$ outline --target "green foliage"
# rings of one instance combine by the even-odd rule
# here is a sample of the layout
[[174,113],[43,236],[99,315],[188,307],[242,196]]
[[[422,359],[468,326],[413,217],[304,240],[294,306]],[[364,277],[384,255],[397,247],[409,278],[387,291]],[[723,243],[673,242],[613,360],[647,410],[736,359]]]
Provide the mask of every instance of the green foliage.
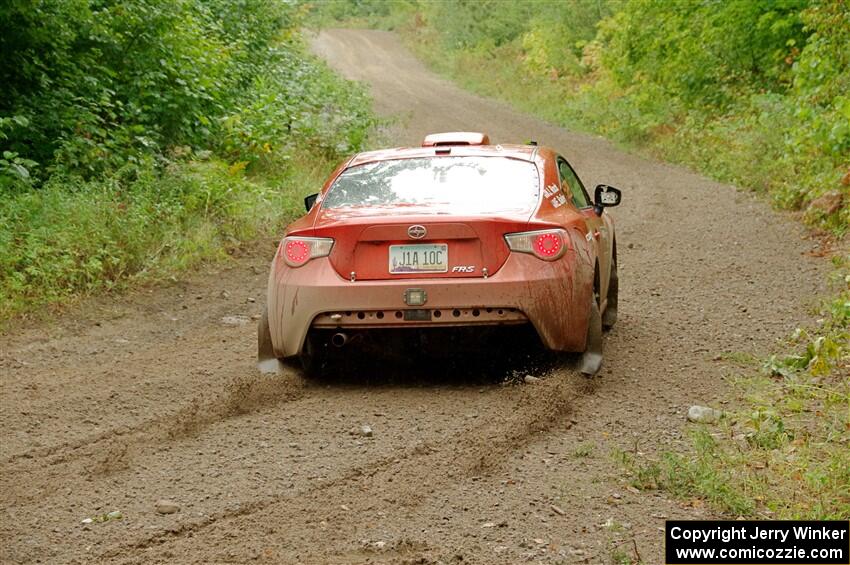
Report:
[[[840,236],[850,227],[850,33],[850,4],[843,0],[733,0],[718,2],[644,0],[555,2],[529,0],[500,5],[498,10],[481,9],[481,3],[448,0],[440,2],[420,2],[415,10],[407,2],[408,25],[395,24],[408,38],[415,50],[433,66],[480,93],[501,96],[527,110],[573,129],[586,129],[629,144],[647,147],[662,158],[683,163],[721,180],[766,193],[778,207],[803,211],[804,221]],[[384,16],[384,22],[400,16]]]
[[735,388],[742,393],[743,401],[738,411],[727,414],[717,429],[701,426],[692,430],[693,454],[662,453],[660,460],[640,460],[628,454],[619,453],[618,457],[628,472],[633,486],[642,490],[663,489],[679,497],[705,500],[722,511],[735,515],[768,516],[786,519],[840,519],[850,514],[850,345],[850,275],[847,262],[839,259],[835,282],[839,287],[839,295],[823,306],[823,319],[815,329],[797,331],[788,344],[793,353],[772,356],[764,362],[762,373],[747,375],[736,380]]
[[[39,164],[32,160],[21,157],[16,151],[4,150],[0,162],[0,192],[10,190],[14,184],[28,186],[32,177],[32,172]],[[0,143],[8,138],[10,132],[17,128],[26,128],[30,123],[24,116],[13,116],[9,118],[0,117]]]
[[735,515],[751,515],[757,507],[746,485],[739,484],[735,479],[734,470],[717,468],[716,461],[721,455],[717,441],[704,430],[697,430],[691,434],[692,439],[697,447],[693,456],[686,457],[670,452],[665,452],[658,461],[643,461],[628,453],[620,452],[614,454],[628,474],[631,486],[640,490],[651,490],[662,489],[680,498],[687,499],[697,497],[698,501],[706,500],[721,511]]
[[316,27],[324,27],[336,25],[343,21],[346,27],[366,27],[380,29],[393,29],[406,23],[414,17],[419,6],[418,0],[315,0],[302,3],[308,9],[307,24]]
[[253,162],[266,158],[270,153],[281,150],[290,152],[296,149],[309,151],[332,159],[355,152],[362,147],[374,122],[370,109],[369,101],[364,91],[340,80],[326,67],[309,58],[301,51],[292,52],[280,51],[278,62],[256,78],[251,89],[251,94],[236,111],[223,118],[220,148],[233,160]]
[[0,5],[0,81],[4,86],[0,113],[0,318],[92,290],[111,288],[132,277],[176,270],[270,231],[300,208],[299,198],[321,179],[312,162],[325,170],[331,161],[361,148],[373,123],[364,89],[342,80],[306,52],[298,30],[304,10],[295,4],[273,0],[115,0],[13,0]]
[[632,0],[624,5],[614,16],[602,21],[599,40],[605,45],[602,61],[621,86],[628,86],[636,83],[649,82],[659,86],[668,98],[672,98],[687,106],[726,106],[740,96],[742,89],[774,89],[789,79],[789,65],[785,60],[789,45],[801,45],[806,41],[800,12],[808,4],[808,0],[776,0],[757,2],[746,0],[733,0],[717,3],[693,2],[661,2],[657,0]]
[[0,321],[42,304],[64,301],[80,294],[120,287],[133,278],[160,276],[189,267],[201,260],[223,257],[227,250],[282,228],[284,223],[302,212],[304,187],[319,184],[331,163],[315,157],[295,157],[295,165],[282,170],[274,179],[251,177],[221,161],[185,160],[171,164],[162,172],[151,166],[123,170],[105,179],[84,181],[78,177],[54,176],[38,190],[25,191],[0,199]]
[[[324,149],[348,151],[359,142],[368,123],[363,113],[363,99],[352,96],[350,87],[342,86],[305,55],[295,30],[301,13],[294,6],[272,0],[251,1],[233,0],[161,2],[157,0],[126,0],[107,4],[91,1],[18,0],[0,9],[3,51],[12,55],[0,60],[0,77],[9,92],[0,102],[0,115],[23,116],[30,126],[4,129],[6,148],[53,171],[76,173],[89,177],[141,162],[145,155],[164,151],[168,146],[185,145],[239,153],[269,144],[271,149],[305,140]],[[265,124],[258,124],[264,139],[253,138],[250,120],[262,111]],[[324,114],[345,116],[325,125]],[[231,124],[243,124],[234,137]],[[259,105],[256,96],[262,96],[267,104]]]
[[769,376],[792,379],[804,372],[814,378],[827,377],[837,370],[844,372],[850,368],[850,257],[843,258],[839,257],[835,260],[837,267],[834,284],[840,289],[839,293],[823,307],[824,317],[818,327],[812,330],[798,328],[791,340],[791,345],[796,347],[797,353],[770,356],[763,365],[764,370]]
[[455,0],[449,3],[433,2],[422,2],[422,9],[425,21],[435,29],[439,29],[444,43],[448,48],[486,48],[499,46],[515,39],[523,33],[525,26],[533,11],[533,6],[526,2],[501,2],[497,0]]

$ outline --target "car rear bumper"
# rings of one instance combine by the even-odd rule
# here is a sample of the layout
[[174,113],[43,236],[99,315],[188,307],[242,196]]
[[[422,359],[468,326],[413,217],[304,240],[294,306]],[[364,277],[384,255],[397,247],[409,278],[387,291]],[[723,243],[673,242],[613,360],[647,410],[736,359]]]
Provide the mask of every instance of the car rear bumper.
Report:
[[[372,328],[464,326],[532,323],[546,348],[563,351],[580,351],[584,349],[592,283],[592,268],[576,264],[580,256],[569,253],[557,261],[546,262],[529,255],[511,254],[503,266],[490,278],[422,279],[350,281],[339,276],[327,258],[316,259],[299,268],[290,268],[277,259],[273,262],[268,287],[269,326],[275,352],[281,357],[291,357],[300,353],[309,330],[338,328],[350,330]],[[423,289],[427,294],[427,301],[422,306],[407,306],[403,295],[407,289]],[[410,310],[418,310],[419,316],[412,316]]]

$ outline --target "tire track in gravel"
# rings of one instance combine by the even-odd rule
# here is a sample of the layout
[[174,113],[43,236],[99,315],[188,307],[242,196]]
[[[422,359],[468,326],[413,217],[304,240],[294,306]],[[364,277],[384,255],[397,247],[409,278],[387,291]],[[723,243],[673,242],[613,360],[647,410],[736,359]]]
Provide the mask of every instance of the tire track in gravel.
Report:
[[66,462],[86,455],[78,453],[81,448],[87,447],[94,451],[100,450],[100,446],[118,438],[132,444],[138,444],[169,440],[199,433],[203,428],[216,421],[238,415],[271,403],[297,400],[303,392],[303,382],[294,380],[291,372],[281,379],[272,379],[258,375],[234,377],[220,393],[213,391],[202,397],[193,399],[187,406],[158,418],[144,421],[133,427],[121,427],[109,430],[71,442],[65,442],[49,446],[38,447],[14,454],[0,463],[0,470],[21,460],[43,459],[50,458],[47,464],[53,465]]
[[[425,439],[402,452],[346,471],[339,476],[303,491],[250,502],[228,511],[113,547],[100,554],[97,559],[129,563],[139,562],[134,558],[122,557],[136,550],[146,550],[167,547],[162,551],[146,552],[145,559],[168,559],[183,542],[206,549],[192,549],[193,562],[224,562],[230,558],[222,552],[222,537],[258,522],[275,524],[296,523],[319,526],[315,511],[329,500],[342,500],[351,488],[372,492],[383,500],[412,512],[427,500],[434,489],[453,484],[462,479],[492,472],[507,461],[511,452],[526,445],[534,435],[569,428],[571,424],[568,418],[573,402],[583,394],[592,393],[595,384],[575,372],[555,370],[535,386],[505,392],[509,415],[501,420],[485,421],[476,426],[458,430],[451,438],[442,438],[442,448]],[[370,512],[374,499],[367,496],[349,506],[347,512],[362,517]],[[263,549],[265,558],[287,562],[296,558],[284,550],[271,554],[267,544]],[[421,553],[427,549],[424,544],[403,540],[400,545],[403,552]],[[440,469],[444,477],[434,481],[434,469]],[[355,551],[355,557],[360,560],[364,554]]]
[[[69,477],[81,477],[91,479],[112,474],[130,468],[133,459],[148,450],[155,449],[163,443],[200,434],[208,425],[272,405],[297,401],[304,396],[303,382],[290,375],[274,379],[260,375],[240,376],[228,381],[220,393],[214,390],[172,413],[142,423],[136,427],[111,429],[97,436],[73,442],[28,451],[14,456],[0,465],[0,502],[19,504],[50,495],[58,489],[68,487],[61,479]],[[19,477],[34,477],[22,483]],[[47,471],[34,474],[35,470]]]
[[[244,372],[244,348],[256,342],[255,326],[250,317],[259,315],[261,293],[268,269],[268,258],[277,244],[270,239],[225,265],[202,266],[187,274],[185,279],[138,290],[121,295],[103,295],[91,298],[55,317],[46,316],[41,322],[19,321],[0,337],[0,428],[6,433],[0,446],[0,459],[5,463],[24,457],[45,455],[60,450],[72,449],[114,434],[125,434],[162,418],[171,417],[182,408],[225,387]],[[244,319],[244,325],[224,325],[223,318]]]

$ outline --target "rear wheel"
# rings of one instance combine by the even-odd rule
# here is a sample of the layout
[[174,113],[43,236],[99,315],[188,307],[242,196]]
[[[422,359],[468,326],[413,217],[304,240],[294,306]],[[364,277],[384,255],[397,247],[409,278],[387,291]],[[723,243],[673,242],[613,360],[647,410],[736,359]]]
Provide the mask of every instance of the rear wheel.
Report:
[[304,375],[309,378],[317,378],[321,377],[324,371],[325,361],[322,351],[321,345],[317,343],[316,337],[308,333],[305,339],[299,359]]
[[596,289],[592,296],[587,331],[586,348],[581,358],[580,365],[580,372],[588,376],[596,375],[601,367],[603,357],[602,352],[603,333],[602,328],[602,318],[599,307],[599,297],[598,292]]

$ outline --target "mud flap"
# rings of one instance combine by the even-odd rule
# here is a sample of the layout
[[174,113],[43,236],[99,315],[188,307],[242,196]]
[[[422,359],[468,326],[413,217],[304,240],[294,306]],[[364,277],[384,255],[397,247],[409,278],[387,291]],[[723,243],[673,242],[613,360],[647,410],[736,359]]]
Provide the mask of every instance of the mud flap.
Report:
[[258,354],[257,367],[261,373],[268,374],[280,374],[283,370],[282,362],[277,357],[274,351],[269,328],[267,307],[264,306],[262,314],[258,323]]
[[592,301],[590,315],[587,332],[586,348],[581,358],[580,365],[580,372],[588,376],[592,376],[597,374],[602,364],[603,357],[602,353],[603,345],[602,319],[600,314],[597,297],[594,295]]

